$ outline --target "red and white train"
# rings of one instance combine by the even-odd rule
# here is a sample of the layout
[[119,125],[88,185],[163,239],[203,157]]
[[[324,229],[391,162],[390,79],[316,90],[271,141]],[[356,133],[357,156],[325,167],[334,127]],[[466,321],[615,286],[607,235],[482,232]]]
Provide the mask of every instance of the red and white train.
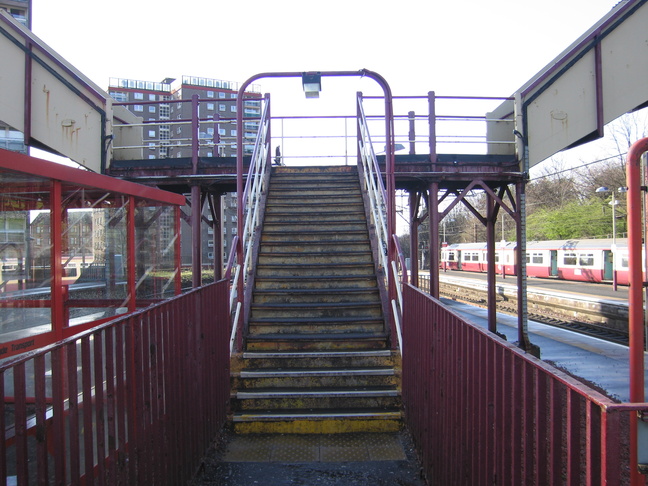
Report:
[[[609,239],[589,239],[585,240],[569,240],[535,241],[527,242],[526,259],[528,277],[555,278],[567,280],[594,282],[612,282],[615,268],[617,284],[629,285],[627,239],[617,239],[615,244]],[[487,272],[487,254],[486,243],[466,243],[464,244],[453,244],[443,247],[441,251],[441,268],[447,270],[458,270],[480,272]],[[517,269],[515,254],[516,242],[497,242],[495,252],[496,270],[498,274],[516,275]]]

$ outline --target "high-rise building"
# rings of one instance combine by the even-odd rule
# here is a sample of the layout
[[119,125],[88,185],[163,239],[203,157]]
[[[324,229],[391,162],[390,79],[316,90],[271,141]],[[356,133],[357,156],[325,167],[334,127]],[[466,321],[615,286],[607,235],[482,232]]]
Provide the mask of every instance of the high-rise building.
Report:
[[[32,0],[0,0],[0,8],[6,11],[19,22],[31,30],[31,8]],[[0,148],[23,153],[27,153],[27,148],[24,142],[24,137],[23,133],[9,126],[0,120]]]
[[7,11],[9,13],[18,21],[30,29],[32,24],[31,20],[32,0],[0,0],[0,8]]
[[[142,118],[145,125],[143,133],[144,157],[151,159],[192,157],[192,151],[192,99],[196,96],[199,122],[199,157],[235,156],[236,152],[236,100],[239,84],[229,81],[191,76],[182,76],[179,86],[172,88],[173,78],[167,78],[161,82],[157,82],[117,78],[111,78],[109,82],[109,93],[116,103],[127,103],[126,108],[134,114]],[[244,115],[244,135],[245,153],[251,154],[259,123],[261,95],[257,85],[252,85],[244,95]]]
[[[157,82],[118,78],[110,78],[108,92],[116,103],[121,103],[136,116],[141,117],[144,124],[143,135],[143,155],[144,159],[188,158],[192,157],[192,136],[191,132],[192,106],[197,105],[199,142],[198,156],[202,158],[221,157],[232,157],[236,155],[237,134],[236,129],[238,84],[230,81],[182,75],[179,85],[173,77]],[[222,249],[214,248],[213,230],[201,232],[202,261],[206,263],[213,262],[216,251],[221,251],[225,263],[231,248],[231,241],[237,230],[235,194],[223,194],[221,202]],[[258,129],[261,109],[261,94],[258,85],[251,85],[244,95],[243,107],[244,153],[251,154]],[[184,220],[181,227],[182,241],[181,257],[184,265],[191,263],[191,230]],[[208,220],[212,220],[211,213],[206,209],[202,215]]]

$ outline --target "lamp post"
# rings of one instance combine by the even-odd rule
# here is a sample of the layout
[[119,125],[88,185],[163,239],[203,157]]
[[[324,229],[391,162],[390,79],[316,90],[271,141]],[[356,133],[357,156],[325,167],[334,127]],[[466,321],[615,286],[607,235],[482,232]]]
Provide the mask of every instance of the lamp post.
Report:
[[[617,289],[617,278],[616,259],[615,257],[617,248],[616,247],[616,206],[618,202],[615,195],[615,191],[604,186],[596,189],[596,193],[602,193],[611,192],[612,196],[612,201],[609,203],[612,207],[612,244],[611,248],[612,256],[612,270],[613,290],[616,291]],[[619,187],[617,190],[618,192],[623,193],[627,192],[627,187]]]

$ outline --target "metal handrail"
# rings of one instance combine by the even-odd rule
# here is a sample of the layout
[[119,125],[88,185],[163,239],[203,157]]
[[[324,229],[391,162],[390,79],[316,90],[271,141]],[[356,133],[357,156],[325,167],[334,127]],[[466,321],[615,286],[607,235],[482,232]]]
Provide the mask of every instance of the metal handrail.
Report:
[[[396,285],[397,296],[390,301],[400,352],[402,356],[402,329],[401,325],[403,304],[402,295],[402,284],[408,281],[407,271],[401,248],[396,234],[389,235],[387,225],[387,196],[380,169],[373,147],[370,134],[367,125],[367,121],[362,104],[362,98],[358,96],[358,120],[359,134],[358,147],[363,170],[364,181],[370,204],[370,213],[374,223],[378,244],[378,254],[380,261],[380,265],[384,270],[388,286],[391,278],[393,282],[398,282],[398,276],[402,274],[401,285]],[[389,261],[389,253],[388,249],[390,238],[396,249],[396,259]],[[398,268],[400,264],[400,273]]]
[[252,259],[256,230],[261,222],[262,215],[260,201],[265,190],[266,174],[270,168],[269,154],[270,114],[270,105],[269,99],[267,95],[252,155],[245,185],[239,204],[243,207],[238,209],[239,219],[242,215],[244,223],[231,248],[236,249],[241,245],[243,249],[243,255],[241,259],[237,256],[235,265],[236,269],[230,297],[230,311],[233,315],[231,344],[230,353],[234,350],[236,337],[240,331],[244,316],[242,305],[247,279],[253,264]]

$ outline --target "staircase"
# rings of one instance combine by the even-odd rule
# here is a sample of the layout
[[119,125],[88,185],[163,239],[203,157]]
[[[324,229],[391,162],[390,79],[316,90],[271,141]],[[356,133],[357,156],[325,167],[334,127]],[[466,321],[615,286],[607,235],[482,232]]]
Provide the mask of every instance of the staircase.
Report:
[[389,349],[380,291],[357,169],[346,167],[274,168],[270,181],[249,317],[245,352],[232,361],[233,424],[238,433],[332,433],[394,431],[400,426],[400,394],[398,386],[399,358]]

